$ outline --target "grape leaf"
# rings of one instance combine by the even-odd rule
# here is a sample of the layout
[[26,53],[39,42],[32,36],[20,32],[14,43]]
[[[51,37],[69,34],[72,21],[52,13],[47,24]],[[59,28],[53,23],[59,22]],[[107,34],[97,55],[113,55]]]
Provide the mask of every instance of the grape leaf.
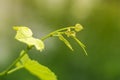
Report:
[[37,77],[41,80],[57,80],[56,76],[50,69],[45,66],[41,65],[41,64],[34,60],[31,60],[27,54],[26,53],[16,65],[18,67],[23,66],[23,68],[25,68],[27,70],[33,75]]
[[16,33],[15,39],[16,39],[21,42],[25,43],[30,47],[31,46],[35,46],[37,50],[38,50],[42,51],[44,48],[44,44],[42,40],[32,37],[33,34],[31,30],[27,27],[19,27],[17,26],[12,28],[17,31],[17,35]]

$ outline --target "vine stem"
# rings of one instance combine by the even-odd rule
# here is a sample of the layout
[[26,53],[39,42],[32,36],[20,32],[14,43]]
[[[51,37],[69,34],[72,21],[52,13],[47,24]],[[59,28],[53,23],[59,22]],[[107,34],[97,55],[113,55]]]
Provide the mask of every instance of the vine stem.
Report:
[[[0,73],[0,77],[1,76],[11,73],[11,70],[14,65],[15,67],[16,62],[17,63],[28,51],[33,47],[29,48],[27,46],[26,50],[22,50],[21,53],[22,51],[22,55],[19,56],[8,68],[4,71]],[[59,29],[50,33],[42,38],[40,39],[43,41],[54,34],[54,33],[65,30],[69,28],[75,28],[73,27],[69,27],[65,28]],[[16,68],[16,70],[17,70],[17,69]]]
[[54,34],[61,31],[69,29],[69,28],[74,29],[76,27],[72,26],[70,27],[62,28],[54,31],[50,33],[42,38],[40,39],[43,41],[48,38],[52,36]]
[[[0,76],[5,76],[3,75],[10,74],[12,72],[17,70],[18,69],[12,70],[11,70],[13,66],[15,66],[16,63],[27,53],[28,53],[28,51],[33,47],[29,47],[29,49],[27,46],[26,50],[22,50],[21,53],[22,51],[22,55],[19,56],[8,68],[4,71],[0,73]],[[74,29],[76,27],[72,26],[70,27],[62,28],[54,31],[50,33],[42,38],[40,39],[43,41],[48,38],[52,36],[54,34],[58,32],[63,31],[69,29]]]
[[7,69],[1,73],[0,72],[0,76],[2,76],[8,74],[9,70],[11,70],[12,67],[25,55],[30,49],[26,48],[28,49],[20,51],[22,52],[22,55],[19,56]]

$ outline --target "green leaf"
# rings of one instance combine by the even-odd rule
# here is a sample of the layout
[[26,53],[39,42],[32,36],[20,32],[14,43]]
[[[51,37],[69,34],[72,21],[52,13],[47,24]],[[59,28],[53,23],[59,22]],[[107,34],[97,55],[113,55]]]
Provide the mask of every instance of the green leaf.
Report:
[[30,47],[31,46],[35,46],[37,50],[38,50],[42,51],[44,48],[44,44],[42,40],[32,37],[33,34],[31,30],[27,27],[13,27],[13,30],[14,28],[17,32],[16,37],[15,35],[15,39],[16,39],[21,42],[25,43]]
[[13,29],[17,31],[16,37],[17,39],[26,38],[32,37],[33,33],[32,33],[31,29],[27,28],[29,27],[21,26],[14,26]]
[[50,69],[45,66],[41,65],[41,64],[34,60],[31,60],[27,54],[26,53],[16,65],[17,67],[23,65],[26,70],[27,70],[32,74],[37,77],[41,80],[57,80],[56,76]]
[[73,49],[71,45],[68,40],[64,38],[60,33],[59,35],[59,39],[65,43],[65,45],[73,51]]
[[81,47],[84,51],[86,55],[88,55],[86,49],[85,51],[85,46],[80,40],[75,37],[73,37],[73,38]]

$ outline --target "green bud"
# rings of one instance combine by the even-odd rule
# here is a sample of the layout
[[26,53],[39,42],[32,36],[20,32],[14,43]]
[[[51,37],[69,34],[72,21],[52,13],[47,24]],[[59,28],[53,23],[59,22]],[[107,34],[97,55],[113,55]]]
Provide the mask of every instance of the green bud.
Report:
[[82,30],[83,29],[82,25],[78,24],[76,24],[75,27],[75,31],[78,32]]
[[77,36],[76,35],[76,32],[74,31],[66,31],[65,33],[67,36],[68,37],[72,36],[73,37]]

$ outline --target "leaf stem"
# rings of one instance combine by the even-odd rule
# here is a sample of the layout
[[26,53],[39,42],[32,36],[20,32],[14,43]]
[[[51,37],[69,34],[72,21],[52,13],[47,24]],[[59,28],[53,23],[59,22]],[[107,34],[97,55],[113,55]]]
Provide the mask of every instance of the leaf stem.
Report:
[[17,67],[7,72],[7,74],[10,74],[24,67],[25,66],[19,66],[21,67]]

